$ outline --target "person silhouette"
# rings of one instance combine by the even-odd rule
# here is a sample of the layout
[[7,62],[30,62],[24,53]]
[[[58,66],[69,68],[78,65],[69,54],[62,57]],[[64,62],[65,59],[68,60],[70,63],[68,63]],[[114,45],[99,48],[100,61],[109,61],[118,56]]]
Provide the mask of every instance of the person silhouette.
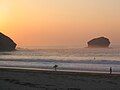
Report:
[[54,65],[53,67],[55,70],[56,72],[57,70],[58,65]]
[[110,76],[112,73],[112,67],[110,67]]

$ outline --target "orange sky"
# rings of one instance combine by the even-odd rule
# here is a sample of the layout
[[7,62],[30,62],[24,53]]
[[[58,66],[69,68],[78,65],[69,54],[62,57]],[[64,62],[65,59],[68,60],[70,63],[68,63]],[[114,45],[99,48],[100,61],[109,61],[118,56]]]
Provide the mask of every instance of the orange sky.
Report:
[[11,37],[17,42],[19,46],[46,46],[67,45],[72,46],[76,45],[80,45],[84,46],[89,39],[100,36],[105,36],[109,38],[110,38],[113,43],[120,43],[119,39],[120,29],[120,0],[0,0],[0,31],[4,33]]

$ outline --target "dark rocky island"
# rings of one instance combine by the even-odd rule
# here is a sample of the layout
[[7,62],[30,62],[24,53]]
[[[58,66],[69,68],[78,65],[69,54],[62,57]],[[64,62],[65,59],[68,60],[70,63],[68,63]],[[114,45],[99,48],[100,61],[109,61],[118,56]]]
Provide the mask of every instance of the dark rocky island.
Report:
[[0,51],[11,51],[15,50],[17,44],[10,38],[2,33],[0,31]]
[[108,38],[102,37],[98,37],[100,38],[95,38],[91,40],[88,42],[87,41],[88,47],[89,47],[92,48],[90,47],[95,48],[105,48],[109,47],[110,43],[110,40]]

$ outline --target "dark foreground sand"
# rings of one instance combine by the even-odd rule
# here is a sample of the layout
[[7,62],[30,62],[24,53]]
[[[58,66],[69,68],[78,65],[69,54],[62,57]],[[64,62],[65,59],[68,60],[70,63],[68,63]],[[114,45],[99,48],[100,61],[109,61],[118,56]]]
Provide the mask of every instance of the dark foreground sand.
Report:
[[64,72],[56,71],[58,72],[53,71],[49,71],[35,70],[30,70],[16,69],[0,68],[0,90],[120,90],[120,75],[115,74],[113,75],[106,74],[88,73],[82,73]]

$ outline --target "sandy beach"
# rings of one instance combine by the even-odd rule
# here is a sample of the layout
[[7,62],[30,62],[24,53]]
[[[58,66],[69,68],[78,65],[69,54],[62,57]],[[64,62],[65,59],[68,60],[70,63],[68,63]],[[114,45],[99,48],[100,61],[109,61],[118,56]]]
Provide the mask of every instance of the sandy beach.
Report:
[[84,73],[72,72],[54,71],[36,70],[21,69],[5,68],[0,68],[0,90],[120,90],[120,76],[119,74],[115,74],[111,75],[103,73],[102,74],[98,73]]

